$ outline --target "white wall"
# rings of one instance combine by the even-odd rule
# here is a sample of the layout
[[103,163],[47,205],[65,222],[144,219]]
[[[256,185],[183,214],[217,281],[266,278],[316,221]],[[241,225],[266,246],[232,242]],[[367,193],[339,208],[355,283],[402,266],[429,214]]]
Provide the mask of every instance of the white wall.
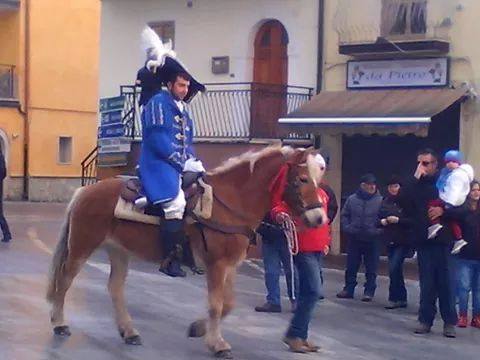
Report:
[[[317,69],[318,0],[192,0],[193,6],[188,9],[186,0],[102,0],[100,79],[100,97],[117,95],[121,84],[133,84],[137,71],[143,64],[145,57],[140,47],[140,33],[147,22],[175,20],[175,49],[179,57],[197,79],[202,82],[236,82],[251,81],[253,74],[253,43],[256,32],[264,20],[277,19],[284,25],[288,33],[290,42],[288,47],[289,61],[289,71],[288,84],[293,85],[316,87]],[[236,74],[233,78],[228,75],[215,75],[211,73],[211,56],[230,56],[230,73]]]

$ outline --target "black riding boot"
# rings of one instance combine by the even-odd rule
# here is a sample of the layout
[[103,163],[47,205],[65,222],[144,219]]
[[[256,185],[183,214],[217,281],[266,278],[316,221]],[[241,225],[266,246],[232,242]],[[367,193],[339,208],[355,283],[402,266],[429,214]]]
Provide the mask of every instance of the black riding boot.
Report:
[[186,273],[182,270],[180,261],[181,259],[182,247],[185,237],[182,220],[174,219],[169,220],[164,220],[162,224],[161,234],[161,238],[160,240],[163,246],[165,257],[159,270],[169,276],[174,277],[185,277]]

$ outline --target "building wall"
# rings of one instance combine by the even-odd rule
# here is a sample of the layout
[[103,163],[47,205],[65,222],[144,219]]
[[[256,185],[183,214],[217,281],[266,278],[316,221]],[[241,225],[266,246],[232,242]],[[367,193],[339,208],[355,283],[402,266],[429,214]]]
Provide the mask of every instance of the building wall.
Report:
[[[450,43],[450,51],[448,55],[451,60],[450,74],[451,82],[455,87],[466,86],[480,94],[480,48],[475,46],[480,27],[476,14],[480,13],[480,2],[474,0],[452,1],[443,1],[436,1],[433,15],[438,19],[450,17],[452,24],[448,31],[448,36]],[[334,0],[326,2],[325,14],[324,73],[324,89],[329,91],[344,90],[346,81],[346,62],[350,57],[338,54],[338,43],[339,37],[338,30],[345,30],[348,25],[356,25],[359,32],[363,32],[363,38],[368,38],[370,29],[368,26],[373,16],[369,6],[356,6],[354,11],[349,11],[348,16],[339,16],[339,11],[345,11],[345,5],[357,3],[350,0]],[[480,127],[480,105],[478,99],[471,99],[464,103],[464,115],[461,120],[461,147],[466,153],[468,161],[472,163],[476,170],[480,172],[480,143],[474,140],[475,134],[479,131],[475,128]],[[346,19],[351,24],[345,24]]]
[[[7,166],[7,178],[4,182],[4,194],[7,199],[17,199],[21,198],[21,185],[23,177],[23,165],[24,119],[16,104],[11,104],[15,107],[8,107],[5,105],[0,105],[0,135],[5,159]],[[16,78],[15,84],[18,89],[19,75],[22,74],[20,61],[21,17],[21,12],[12,10],[0,10],[0,65],[13,65]]]
[[[352,26],[354,30],[351,35],[358,38],[352,38],[351,42],[362,38],[366,41],[375,42],[379,29],[378,12],[371,9],[379,9],[380,0],[367,0],[361,4],[355,0],[333,0],[325,2],[325,16],[323,84],[323,90],[334,91],[345,90],[346,78],[346,62],[351,58],[338,54],[339,36],[345,36],[345,31]],[[433,0],[429,19],[430,23],[449,17],[453,23],[448,32],[448,37],[450,42],[451,82],[455,87],[465,85],[480,94],[480,48],[476,46],[480,25],[476,16],[480,11],[480,2],[473,0]],[[462,114],[460,122],[460,147],[466,153],[467,161],[471,163],[478,173],[480,169],[480,143],[477,139],[480,134],[480,104],[478,99],[470,99],[462,104]],[[327,179],[334,189],[339,199],[341,194],[342,164],[342,136],[322,136],[322,144],[328,151],[330,155],[331,165]],[[334,224],[334,238],[332,250],[335,254],[340,250],[339,233],[339,223],[338,217]]]
[[[66,1],[54,0],[41,1],[30,1],[29,34],[30,49],[28,58],[29,76],[28,108],[29,116],[29,168],[31,196],[38,200],[59,200],[59,196],[49,195],[55,184],[64,191],[65,199],[69,197],[72,189],[64,179],[81,177],[81,162],[96,144],[98,99],[99,45],[100,17],[101,4],[99,0]],[[58,142],[60,136],[72,136],[72,162],[68,164],[58,164]]]
[[[315,87],[316,83],[318,15],[318,0],[253,0],[235,1],[213,0],[192,1],[193,6],[188,9],[186,1],[152,0],[103,0],[102,7],[100,69],[100,97],[118,95],[119,85],[134,84],[137,70],[144,64],[145,57],[140,45],[140,35],[143,28],[148,22],[175,20],[175,50],[180,58],[194,75],[202,82],[247,82],[252,80],[253,72],[253,43],[256,32],[264,21],[270,19],[277,19],[284,25],[288,33],[290,42],[288,47],[289,63],[288,84]],[[235,76],[211,74],[211,56],[230,56],[230,73]]]

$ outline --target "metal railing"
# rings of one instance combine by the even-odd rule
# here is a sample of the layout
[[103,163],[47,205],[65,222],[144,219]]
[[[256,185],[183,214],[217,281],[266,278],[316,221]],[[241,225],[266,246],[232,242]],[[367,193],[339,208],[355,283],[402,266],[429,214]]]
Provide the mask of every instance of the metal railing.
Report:
[[82,186],[90,185],[96,182],[97,171],[98,149],[98,145],[89,153],[81,163],[82,169],[82,175],[81,182]]
[[[277,133],[273,130],[266,135],[257,130],[265,124],[265,117],[269,117],[268,122],[272,123],[277,121],[279,117],[291,112],[309,100],[313,93],[313,88],[299,86],[259,84],[246,82],[236,83],[211,83],[205,84],[207,91],[203,94],[199,94],[187,107],[194,120],[195,138],[247,139],[261,137],[278,137]],[[140,88],[123,84],[120,89],[126,100],[124,120],[125,126],[125,136],[137,139],[141,139],[141,128],[140,109],[138,102],[140,95]],[[259,123],[257,127],[252,123]]]
[[123,119],[125,126],[125,136],[134,139],[140,139],[142,135],[141,130],[141,122],[139,101],[140,93],[140,88],[135,86],[123,85],[120,88],[120,92],[122,96],[125,96],[125,109]]
[[0,64],[0,99],[12,99],[16,97],[15,80],[15,65],[8,65]]

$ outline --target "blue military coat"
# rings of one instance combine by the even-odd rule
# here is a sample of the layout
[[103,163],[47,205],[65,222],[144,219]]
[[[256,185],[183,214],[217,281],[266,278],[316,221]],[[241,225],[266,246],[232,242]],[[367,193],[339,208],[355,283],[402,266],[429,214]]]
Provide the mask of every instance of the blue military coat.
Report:
[[181,112],[170,93],[166,91],[162,91],[151,99],[145,107],[142,114],[143,138],[139,166],[140,179],[147,199],[153,204],[167,202],[173,200],[178,194],[180,187],[181,176],[185,162],[188,158],[193,157],[193,122],[186,111]]

